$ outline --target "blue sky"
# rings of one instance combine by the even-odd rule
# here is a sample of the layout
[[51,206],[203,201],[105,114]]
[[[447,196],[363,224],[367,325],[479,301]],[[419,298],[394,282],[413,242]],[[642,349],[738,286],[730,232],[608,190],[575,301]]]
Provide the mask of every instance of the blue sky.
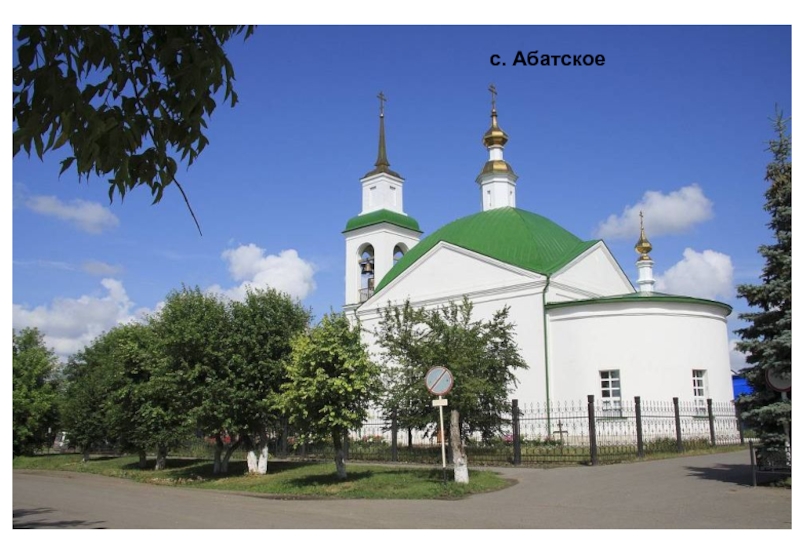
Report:
[[[109,205],[105,181],[97,177],[80,183],[71,170],[58,178],[62,150],[48,155],[43,162],[22,154],[13,159],[13,327],[37,324],[60,355],[66,356],[111,325],[155,308],[168,292],[185,284],[234,295],[246,283],[269,283],[296,295],[319,316],[344,304],[344,224],[361,210],[359,178],[373,167],[377,151],[378,91],[386,93],[387,153],[393,169],[405,177],[404,208],[428,233],[457,218],[480,210],[476,177],[488,156],[480,138],[489,125],[489,83],[497,85],[500,126],[511,136],[504,155],[518,175],[517,206],[544,215],[582,238],[604,238],[629,277],[635,281],[637,212],[643,208],[661,290],[714,298],[734,306],[729,328],[740,327],[736,313],[747,309],[735,296],[735,284],[757,281],[763,264],[757,246],[772,240],[763,206],[768,142],[776,104],[791,117],[791,27],[709,26],[357,26],[261,26],[247,42],[237,37],[229,45],[240,103],[234,110],[221,103],[208,124],[209,145],[195,164],[179,175],[204,232],[199,235],[176,189],[169,189],[160,204],[151,205],[149,192],[142,188]],[[604,54],[604,67],[511,66],[518,50],[552,54]],[[507,66],[491,66],[491,55],[499,54]]]

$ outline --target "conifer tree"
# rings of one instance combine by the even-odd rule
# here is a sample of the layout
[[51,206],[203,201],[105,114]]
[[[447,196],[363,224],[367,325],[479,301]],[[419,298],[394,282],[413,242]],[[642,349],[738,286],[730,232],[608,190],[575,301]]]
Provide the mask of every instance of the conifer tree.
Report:
[[765,260],[761,284],[746,284],[738,286],[738,297],[745,298],[753,311],[739,315],[742,320],[749,322],[749,326],[735,332],[742,338],[736,348],[746,353],[748,366],[742,372],[754,391],[736,400],[745,422],[770,449],[781,448],[787,438],[785,432],[791,428],[791,399],[782,400],[780,393],[770,389],[766,380],[767,370],[782,378],[791,379],[791,136],[787,134],[788,122],[779,111],[773,125],[778,136],[769,142],[769,150],[774,157],[768,165],[765,179],[769,184],[764,209],[772,216],[769,224],[775,238],[774,244],[762,245],[758,250]]

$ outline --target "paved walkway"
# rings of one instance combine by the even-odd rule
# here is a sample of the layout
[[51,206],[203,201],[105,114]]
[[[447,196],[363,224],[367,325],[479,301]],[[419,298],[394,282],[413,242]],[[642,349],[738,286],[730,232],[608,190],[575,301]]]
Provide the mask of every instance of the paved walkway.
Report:
[[505,490],[454,501],[390,500],[280,500],[257,495],[157,486],[87,474],[17,470],[13,476],[13,527],[64,528],[411,528],[580,528],[584,529],[675,528],[791,528],[791,490],[749,486],[749,452],[740,452],[594,467],[570,467],[550,469],[496,468],[504,475],[518,482]]

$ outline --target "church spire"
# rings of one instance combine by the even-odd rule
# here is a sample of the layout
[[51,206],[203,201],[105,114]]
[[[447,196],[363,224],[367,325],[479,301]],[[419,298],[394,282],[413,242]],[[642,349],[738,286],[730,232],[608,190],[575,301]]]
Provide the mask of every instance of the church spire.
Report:
[[497,90],[492,83],[489,87],[492,100],[491,125],[483,137],[483,144],[488,148],[489,158],[475,181],[481,186],[482,194],[482,206],[483,210],[506,207],[515,207],[515,185],[517,177],[510,165],[503,158],[503,150],[508,140],[508,135],[499,127],[496,105]]
[[390,164],[389,164],[386,152],[384,121],[384,104],[387,100],[382,91],[377,96],[380,102],[379,123],[379,134],[378,153],[374,169],[367,173],[364,177],[366,177],[383,173],[399,177],[400,175],[389,169]]
[[644,228],[643,217],[643,212],[639,211],[640,223],[640,237],[635,246],[635,250],[640,254],[636,264],[639,272],[637,283],[640,288],[640,292],[653,292],[654,288],[653,267],[654,263],[649,254],[652,249],[652,245],[646,236]]

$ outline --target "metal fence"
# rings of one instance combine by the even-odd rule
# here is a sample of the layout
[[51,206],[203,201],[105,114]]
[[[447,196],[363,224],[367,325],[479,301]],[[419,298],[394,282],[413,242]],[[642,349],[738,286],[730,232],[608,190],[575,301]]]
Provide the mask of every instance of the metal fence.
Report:
[[[740,418],[732,403],[706,400],[702,403],[681,401],[674,397],[672,402],[643,401],[637,396],[633,402],[622,402],[612,408],[602,407],[591,394],[585,401],[554,402],[548,407],[543,404],[523,404],[513,401],[512,412],[500,435],[488,440],[481,440],[477,437],[466,437],[468,459],[474,464],[508,464],[523,465],[590,464],[607,463],[639,458],[662,452],[679,452],[713,448],[722,445],[744,444],[743,430]],[[352,460],[440,463],[441,457],[438,430],[434,423],[422,430],[397,430],[392,421],[374,412],[365,424],[349,434],[347,457]]]

